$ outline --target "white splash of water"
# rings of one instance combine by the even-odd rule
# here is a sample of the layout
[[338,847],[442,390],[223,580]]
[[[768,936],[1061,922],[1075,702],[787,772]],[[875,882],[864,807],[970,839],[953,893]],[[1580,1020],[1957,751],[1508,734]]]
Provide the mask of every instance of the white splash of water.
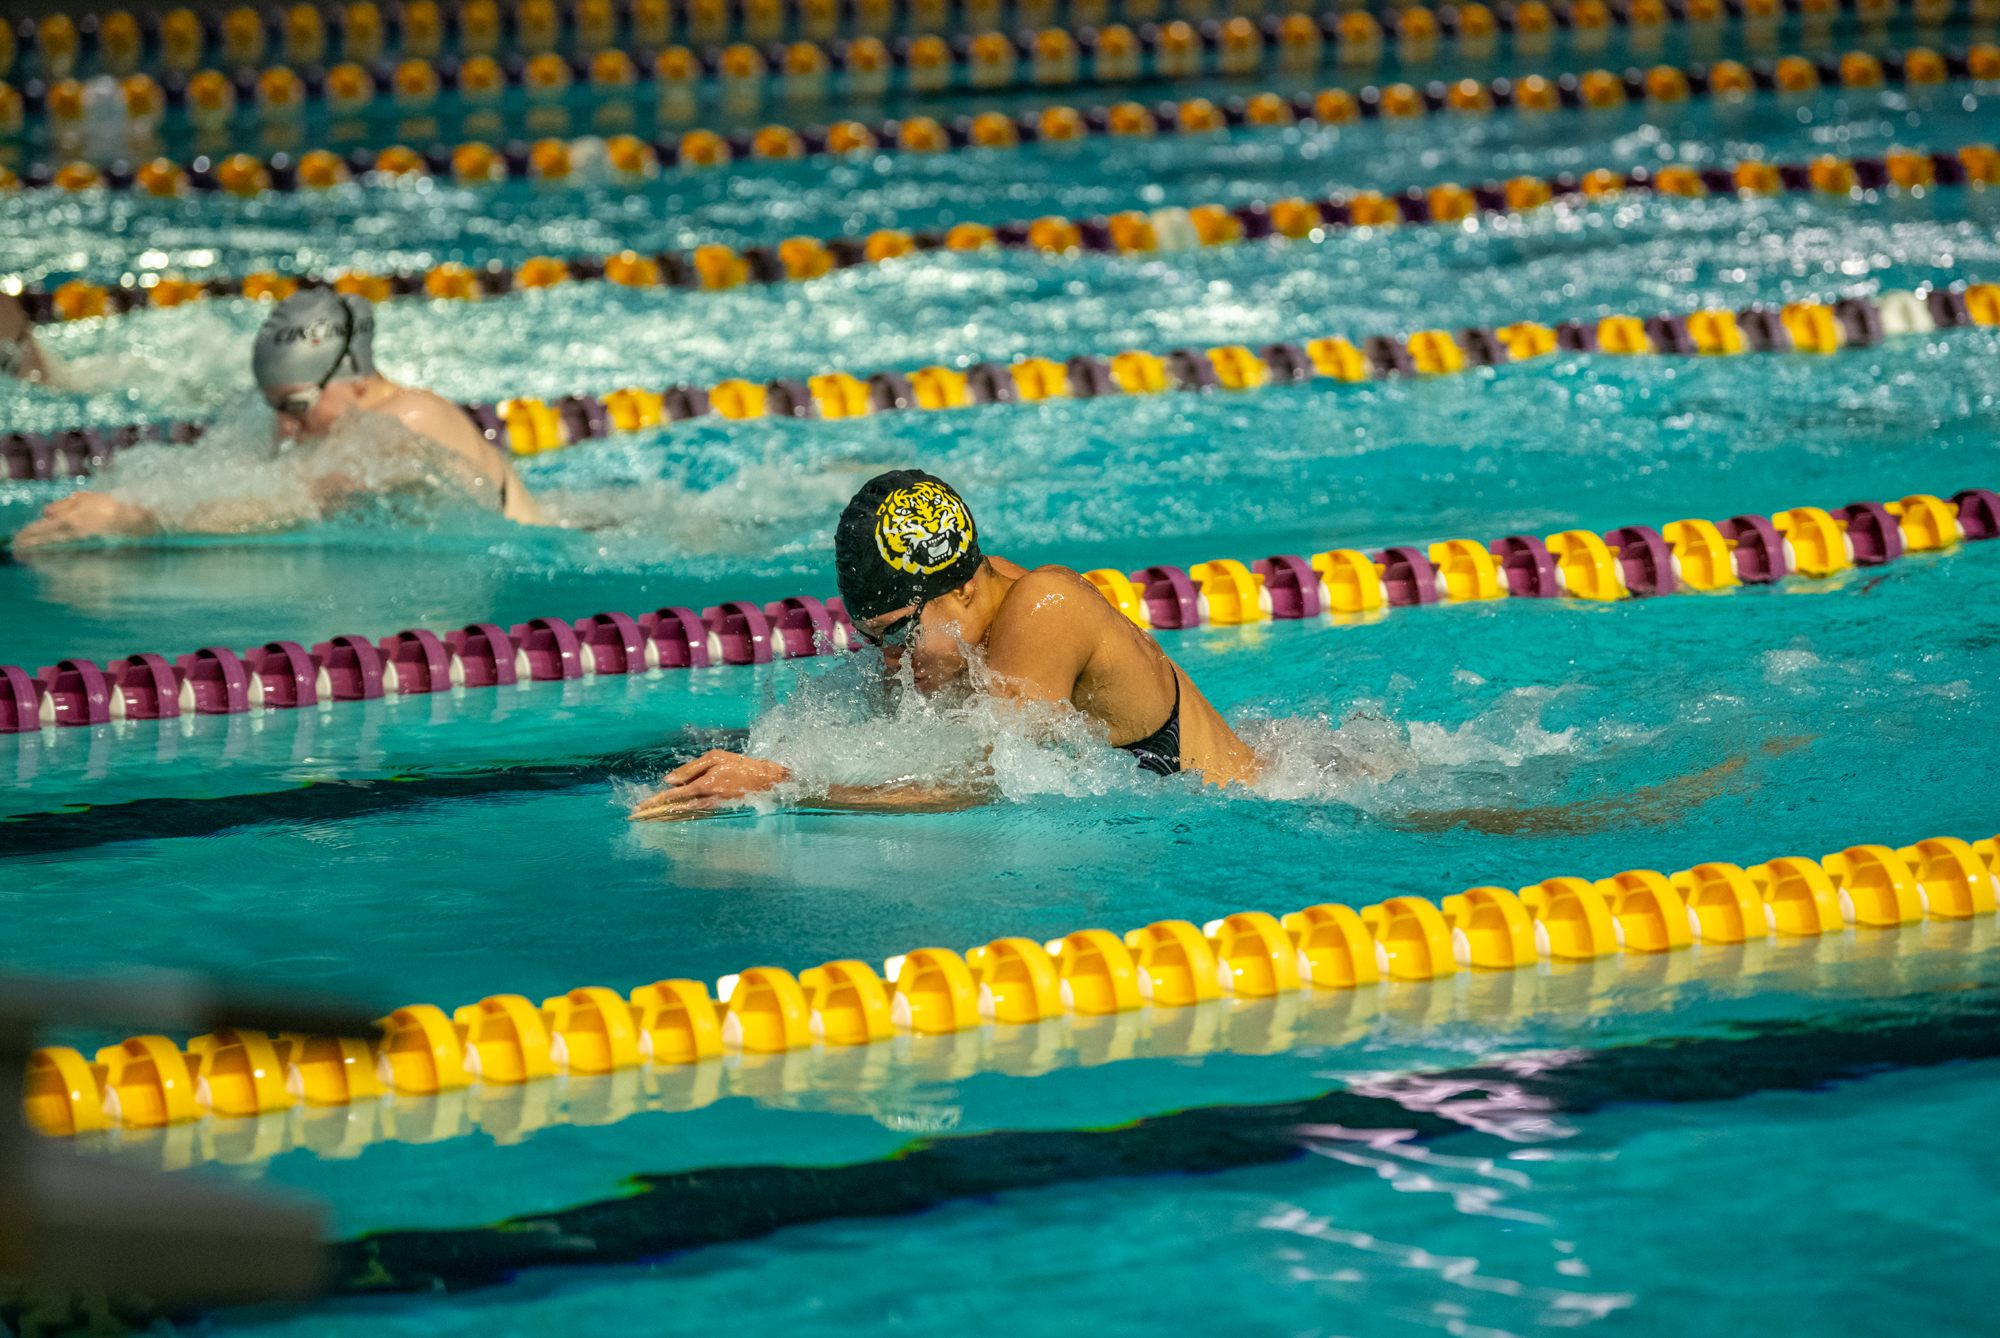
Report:
[[1339,720],[1321,715],[1239,719],[1234,726],[1259,757],[1262,773],[1253,785],[1203,789],[1196,772],[1163,779],[1138,769],[1127,754],[1110,747],[1101,723],[1064,705],[1007,701],[981,690],[985,673],[977,647],[967,647],[968,677],[928,697],[916,690],[908,664],[897,677],[885,677],[880,657],[867,652],[801,672],[796,684],[754,722],[744,752],[784,764],[792,778],[751,803],[765,813],[823,802],[835,787],[908,787],[978,802],[1117,796],[1137,802],[1333,801],[1370,811],[1392,811],[1472,797],[1497,774],[1535,758],[1580,754],[1589,744],[1576,728],[1550,732],[1539,725],[1542,711],[1557,694],[1535,688],[1506,694],[1490,710],[1453,727],[1427,720],[1398,721],[1379,702],[1358,702]]
[[1518,768],[1533,759],[1579,755],[1591,744],[1575,727],[1551,732],[1540,723],[1544,710],[1561,695],[1556,689],[1530,688],[1506,692],[1491,708],[1455,725],[1423,719],[1399,720],[1383,702],[1356,701],[1338,721],[1327,715],[1243,719],[1234,723],[1239,735],[1257,751],[1264,770],[1253,791],[1264,798],[1282,800],[1337,800],[1367,809],[1399,807],[1418,795],[1431,802],[1458,788],[1460,781]]
[[272,414],[262,403],[240,401],[194,445],[142,445],[120,452],[96,486],[153,514],[168,533],[256,533],[292,529],[336,519],[363,524],[382,521],[423,524],[487,511],[461,459],[382,414],[353,412],[341,417],[326,436],[308,441],[275,441]]
[[603,487],[545,487],[527,470],[524,479],[552,518],[565,529],[590,531],[600,542],[624,544],[636,539],[649,549],[663,542],[681,554],[781,558],[791,554],[823,554],[827,529],[866,475],[851,469],[810,471],[775,458],[740,468],[722,485],[700,490],[683,477],[607,480]]
[[1767,683],[1778,685],[1794,680],[1818,677],[1827,671],[1828,663],[1809,649],[1797,646],[1789,648],[1768,650],[1761,658]]
[[849,657],[829,670],[802,677],[795,689],[753,724],[746,752],[785,764],[792,778],[767,796],[770,807],[786,807],[824,799],[833,787],[916,787],[980,798],[1021,801],[1036,797],[1158,793],[1158,779],[1137,769],[1128,755],[1110,749],[1100,723],[1058,704],[1010,701],[974,688],[985,674],[978,647],[967,647],[968,679],[927,696],[916,689],[909,661],[894,679],[884,678],[880,657],[867,653]]
[[1414,721],[1408,727],[1410,747],[1419,764],[1450,766],[1495,762],[1508,767],[1518,767],[1525,759],[1573,751],[1578,738],[1575,727],[1551,733],[1540,725],[1541,710],[1558,695],[1554,688],[1526,688],[1508,692],[1494,709],[1451,730],[1436,722]]

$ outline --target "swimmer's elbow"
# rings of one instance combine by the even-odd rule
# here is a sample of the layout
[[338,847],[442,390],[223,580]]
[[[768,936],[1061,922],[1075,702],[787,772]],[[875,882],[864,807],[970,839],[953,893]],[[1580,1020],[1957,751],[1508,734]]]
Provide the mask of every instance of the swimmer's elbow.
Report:
[[558,524],[535,500],[524,493],[517,499],[511,492],[503,514],[504,518],[524,526],[541,527],[550,527]]
[[1228,731],[1226,746],[1202,769],[1204,786],[1225,787],[1236,784],[1254,788],[1263,778],[1266,759],[1245,743],[1232,731]]
[[1222,790],[1234,785],[1240,785],[1247,788],[1254,788],[1263,778],[1264,768],[1261,759],[1253,758],[1250,763],[1203,772],[1203,787],[1213,786]]

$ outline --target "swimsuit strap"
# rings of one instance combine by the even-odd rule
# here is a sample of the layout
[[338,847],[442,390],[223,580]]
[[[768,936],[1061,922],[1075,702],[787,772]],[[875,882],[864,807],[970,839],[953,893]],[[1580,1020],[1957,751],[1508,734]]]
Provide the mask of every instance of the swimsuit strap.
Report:
[[1173,775],[1181,770],[1181,748],[1179,711],[1181,699],[1178,670],[1174,672],[1174,705],[1166,722],[1155,732],[1140,740],[1120,746],[1121,750],[1133,754],[1140,768],[1162,776]]

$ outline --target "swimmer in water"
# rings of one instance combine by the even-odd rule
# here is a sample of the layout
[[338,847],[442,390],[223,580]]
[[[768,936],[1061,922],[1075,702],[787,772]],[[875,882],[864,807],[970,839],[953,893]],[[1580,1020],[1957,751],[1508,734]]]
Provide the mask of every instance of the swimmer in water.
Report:
[[[500,450],[487,440],[457,406],[428,390],[395,384],[378,373],[372,360],[373,308],[363,297],[313,287],[279,302],[255,339],[253,370],[263,395],[277,413],[280,444],[299,451],[298,466],[313,504],[322,514],[374,493],[433,486],[442,475],[509,520],[531,525],[549,523]],[[42,517],[21,530],[12,541],[14,551],[93,538],[153,536],[169,528],[153,510],[104,492],[80,491],[45,507]],[[253,496],[215,499],[176,519],[173,529],[190,533],[243,534],[275,530],[298,522],[265,499]],[[43,380],[48,362],[27,332],[12,343],[15,375],[30,367]],[[389,436],[345,431],[366,424],[368,415],[398,423],[404,431]]]
[[[913,682],[926,695],[969,677],[968,646],[983,649],[986,671],[977,685],[996,697],[1051,704],[1088,716],[1143,769],[1162,775],[1198,770],[1206,784],[1249,783],[1258,775],[1258,760],[1155,639],[1129,621],[1075,571],[1053,565],[1031,569],[981,552],[970,510],[951,486],[918,470],[884,473],[860,489],[840,518],[836,539],[837,578],[844,603],[859,635],[881,651],[891,674],[909,657]],[[774,761],[714,750],[665,776],[667,787],[635,808],[633,819],[674,819],[736,804],[791,779],[788,769]],[[963,807],[976,799],[934,786],[831,787],[823,806],[913,810]]]
[[47,384],[59,388],[67,388],[67,379],[62,361],[41,347],[33,334],[33,324],[19,300],[10,295],[0,294],[0,374],[33,383]]

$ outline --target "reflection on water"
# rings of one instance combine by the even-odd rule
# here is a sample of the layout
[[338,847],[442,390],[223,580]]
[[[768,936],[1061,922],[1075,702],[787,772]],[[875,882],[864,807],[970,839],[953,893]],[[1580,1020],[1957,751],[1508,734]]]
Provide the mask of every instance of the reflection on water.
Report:
[[[1591,608],[1562,603],[1401,610],[1373,625],[1206,629],[1162,639],[1271,762],[1257,795],[1144,778],[1086,733],[971,708],[869,697],[866,661],[557,685],[0,738],[0,781],[56,840],[4,866],[5,955],[39,969],[133,959],[438,1003],[741,970],[1210,915],[1785,853],[1988,828],[1996,765],[1984,692],[1995,544],[1812,586]],[[837,1222],[634,1269],[519,1280],[499,1306],[445,1296],[214,1322],[274,1331],[629,1333],[753,1326],[799,1332],[1523,1333],[1608,1320],[1623,1332],[1813,1333],[1974,1332],[1989,1127],[1983,1068],[1667,1109],[1552,1110],[1531,1079],[1585,1049],[1991,986],[1992,919],[1319,992],[624,1072],[118,1135],[118,1154],[174,1168],[204,1161],[317,1187],[358,1227],[483,1221],[607,1197],[638,1168],[855,1163],[941,1130],[1117,1128],[1169,1108],[1291,1100],[1336,1084],[1457,1130],[1420,1142],[1397,1127],[1316,1126],[1310,1156],[1274,1169],[1061,1187],[939,1208],[912,1224]],[[882,467],[920,463],[962,484],[996,552],[1115,567],[1622,524],[1990,485],[1995,341],[1979,330],[1829,358],[1558,360],[1433,382],[1017,406],[821,423],[700,421],[523,461],[524,476],[570,529],[517,531],[436,490],[359,515],[320,516],[260,442],[246,349],[263,307],[222,301],[47,331],[77,378],[72,392],[0,384],[0,413],[15,430],[222,413],[226,424],[197,448],[135,451],[112,481],[169,508],[250,491],[299,527],[257,542],[113,548],[0,567],[8,662],[229,645],[832,591],[827,534],[853,484]],[[397,301],[381,313],[384,370],[464,400],[965,361],[1778,301],[1995,276],[1990,192],[1877,201],[1625,201],[1527,218],[1139,259],[929,255],[802,284],[703,294],[578,286],[475,305]],[[405,266],[911,225],[1576,167],[1983,136],[1959,93],[1889,119],[1862,95],[1830,126],[1834,97],[1691,111],[1676,137],[1627,115],[1103,147],[1088,157],[962,155],[670,181],[633,197],[343,191],[250,205],[25,194],[0,202],[0,238],[18,271],[122,273],[136,241],[187,267]],[[633,831],[623,809],[663,750],[737,728],[804,777],[783,811]],[[996,802],[969,814],[887,819],[810,812],[813,786],[885,775],[990,774]],[[591,758],[540,789],[487,766],[471,786],[403,804],[322,805],[305,784],[362,794],[481,761]],[[186,829],[64,826],[59,807],[165,797]],[[0,484],[0,526],[11,530],[68,484]],[[231,805],[244,789],[307,803]],[[1930,782],[1885,787],[1896,764]]]
[[[1660,956],[1629,955],[1582,963],[1547,961],[1513,972],[1463,974],[1428,982],[1386,982],[1343,991],[1308,989],[1268,998],[1222,998],[1183,1008],[1146,1007],[1109,1017],[1068,1014],[1024,1027],[988,1024],[944,1036],[903,1033],[869,1047],[813,1046],[780,1054],[730,1054],[692,1066],[650,1065],[609,1075],[564,1075],[523,1085],[480,1085],[431,1097],[381,1097],[346,1106],[337,1147],[322,1146],[315,1132],[331,1114],[304,1108],[248,1119],[204,1119],[195,1130],[122,1129],[78,1140],[82,1148],[168,1169],[202,1160],[251,1165],[299,1149],[324,1158],[352,1159],[374,1143],[430,1143],[482,1134],[503,1146],[521,1143],[538,1130],[612,1124],[632,1117],[689,1112],[726,1100],[865,1117],[902,1129],[917,1110],[956,1110],[951,1128],[1005,1128],[1011,1116],[981,1103],[949,1105],[976,1074],[1024,1079],[1133,1061],[1168,1061],[1185,1066],[1237,1055],[1291,1059],[1258,1078],[1282,1092],[1305,1079],[1441,1119],[1499,1141],[1510,1163],[1588,1160],[1593,1153],[1568,1147],[1585,1129],[1536,1083],[1590,1057],[1580,1045],[1633,1044],[1654,1036],[1729,1035],[1733,1026],[1808,999],[1820,1019],[1889,1000],[1918,1005],[1933,992],[1996,982],[1991,953],[2000,935],[1991,917],[1971,922],[1930,922],[1894,931],[1848,930],[1819,939],[1707,945]],[[1422,1188],[1423,1169],[1470,1170],[1497,1186],[1529,1187],[1526,1174],[1486,1158],[1456,1162],[1402,1131],[1305,1124],[1295,1130],[1313,1152]],[[1547,1223],[1505,1207],[1499,1190],[1483,1189],[1458,1204],[1458,1211]],[[287,959],[282,974],[325,976],[325,958]]]
[[[1607,1319],[1646,1334],[1681,1332],[1694,1302],[1776,1334],[1863,1333],[1900,1306],[1912,1276],[1927,1280],[1927,1312],[1955,1319],[1976,1303],[1958,1270],[1982,1234],[1961,1187],[1977,1175],[1978,1083],[1993,1061],[1889,1072],[1828,1087],[1893,1040],[1847,1048],[1840,1019],[1901,1032],[1953,1022],[1936,994],[1989,974],[1990,935],[1947,934],[1901,958],[1850,955],[1841,974],[1757,973],[1731,987],[1629,992],[1587,1051],[1560,1046],[1593,1032],[1588,1014],[1553,1014],[1401,1036],[1384,1027],[1307,1062],[1374,1054],[1403,1069],[1349,1078],[1330,1100],[1347,1120],[1287,1126],[1311,1155],[1299,1160],[1240,1141],[1324,1091],[1285,1057],[1246,1062],[1187,1055],[1171,1067],[1013,1071],[1034,1079],[973,1080],[959,1062],[976,1037],[929,1037],[925,1060],[888,1045],[670,1069],[647,1116],[653,1074],[561,1082],[416,1104],[381,1102],[378,1151],[325,1111],[292,1120],[297,1153],[267,1163],[274,1178],[347,1187],[345,1213],[359,1213],[371,1175],[407,1175],[412,1158],[441,1159],[496,1206],[467,1227],[507,1218],[506,1168],[573,1166],[586,1147],[617,1148],[649,1169],[646,1187],[677,1202],[715,1186],[743,1186],[745,1203],[788,1183],[816,1205],[827,1196],[788,1167],[820,1167],[827,1186],[909,1169],[911,1208],[886,1200],[785,1208],[810,1223],[768,1236],[716,1222],[723,1245],[659,1258],[640,1269],[566,1267],[540,1276],[479,1277],[484,1248],[534,1251],[532,1232],[593,1222],[588,1249],[618,1257],[649,1209],[605,1182],[586,1209],[558,1200],[501,1230],[440,1236],[467,1249],[435,1261],[495,1291],[323,1304],[305,1315],[225,1317],[227,1328],[339,1335],[363,1323],[465,1333],[499,1301],[551,1332],[638,1332],[623,1322],[669,1291],[684,1316],[774,1312],[811,1332],[852,1333],[946,1295],[982,1307],[1007,1297],[1009,1328],[1120,1330],[1163,1321],[1157,1305],[1258,1319],[1223,1331],[1516,1334]],[[753,1106],[708,1106],[718,1088],[785,1114],[799,1141],[715,1162],[690,1137],[729,1147],[729,1127],[758,1120]],[[233,1161],[270,1156],[288,1135],[276,1123],[204,1134]],[[1920,1243],[1881,1233],[1881,1214],[1921,1207],[1934,1227]],[[1835,1319],[1823,1294],[1825,1249],[1851,1251]],[[1203,1083],[1205,1100],[1194,1110],[1148,1121],[1163,1093]],[[1786,1022],[1732,1027],[1732,1011],[1760,1001]],[[1771,1291],[1782,1282],[1810,1295],[1811,1324],[1788,1321],[1800,1302]],[[383,1246],[397,1273],[425,1257],[403,1240]],[[1209,1174],[1138,1174],[1177,1154]],[[998,1237],[1015,1251],[1002,1271],[978,1245]],[[1799,1213],[1799,1183],[1840,1184]],[[1948,1041],[1908,1057],[1922,1066],[1956,1054]],[[904,1141],[942,1128],[996,1139]],[[1725,1263],[1749,1253],[1761,1259],[1752,1281]],[[866,1152],[853,1141],[856,1122],[884,1133]],[[1560,1096],[1562,1126],[1548,1127],[1548,1093]],[[631,1137],[650,1124],[681,1136]],[[1795,1004],[1817,997],[1803,1026]]]

